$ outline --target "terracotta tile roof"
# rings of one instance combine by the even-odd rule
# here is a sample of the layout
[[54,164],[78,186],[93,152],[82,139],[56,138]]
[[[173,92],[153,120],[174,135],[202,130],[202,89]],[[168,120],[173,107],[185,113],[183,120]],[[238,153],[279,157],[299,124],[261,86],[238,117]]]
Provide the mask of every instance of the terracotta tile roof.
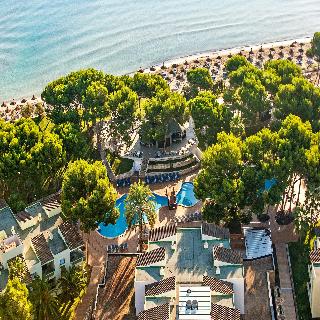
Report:
[[169,320],[169,312],[170,314],[169,307],[169,303],[165,303],[167,304],[160,305],[143,311],[139,313],[138,318],[138,320]]
[[177,230],[176,225],[174,224],[167,224],[169,225],[165,225],[158,228],[152,229],[149,234],[149,241],[157,241],[165,238],[170,237],[176,234]]
[[217,226],[217,225],[209,223],[203,223],[202,226],[202,232],[205,236],[206,235],[222,239],[229,239],[230,237],[229,229]]
[[42,233],[31,239],[35,252],[37,256],[41,262],[42,265],[54,259],[53,255],[43,234]]
[[145,295],[149,296],[153,296],[157,295],[173,290],[175,290],[175,278],[174,276],[172,277],[166,278],[158,282],[156,282],[149,284],[145,286]]
[[219,246],[214,246],[213,249],[214,259],[224,262],[234,264],[242,264],[243,262],[243,258],[241,254],[237,251],[227,248]]
[[241,319],[240,310],[233,308],[231,308],[224,306],[216,304],[211,304],[211,319],[214,320],[239,320]]
[[165,249],[164,247],[160,247],[158,248],[153,250],[142,254],[140,255],[139,256],[137,260],[137,266],[145,266],[161,261],[165,259]]
[[310,252],[310,261],[313,263],[320,263],[320,248],[315,250],[314,250]]
[[234,293],[233,286],[233,284],[229,282],[225,281],[212,277],[207,276],[203,276],[203,286],[209,286],[211,290],[217,292],[228,295]]
[[58,192],[40,200],[41,203],[44,208],[49,211],[58,207],[61,206],[61,194],[62,193]]
[[33,217],[26,211],[22,211],[20,212],[15,214],[16,219],[19,221],[26,222],[24,221],[31,220]]
[[59,227],[59,228],[64,239],[70,250],[71,250],[75,249],[84,245],[83,239],[79,233],[78,229],[76,225],[68,221],[64,221]]

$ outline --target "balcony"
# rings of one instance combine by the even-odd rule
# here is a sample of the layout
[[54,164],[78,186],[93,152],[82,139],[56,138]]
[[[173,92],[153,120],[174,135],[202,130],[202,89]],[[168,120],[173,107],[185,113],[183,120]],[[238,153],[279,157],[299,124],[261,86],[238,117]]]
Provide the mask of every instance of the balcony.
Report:
[[44,273],[43,275],[46,280],[50,280],[50,279],[54,278],[55,274],[55,271],[50,271],[52,272]]
[[54,262],[52,261],[48,263],[44,265],[43,265],[42,269],[42,273],[43,277],[44,278],[48,280],[52,279],[53,277],[54,279],[55,273]]
[[18,235],[15,234],[1,241],[0,246],[0,253],[5,254],[9,252],[14,250],[16,251],[22,248],[22,243],[19,238]]
[[70,256],[70,262],[72,265],[76,265],[82,262],[83,260],[84,262],[84,253],[81,249],[77,249],[73,251],[71,251]]

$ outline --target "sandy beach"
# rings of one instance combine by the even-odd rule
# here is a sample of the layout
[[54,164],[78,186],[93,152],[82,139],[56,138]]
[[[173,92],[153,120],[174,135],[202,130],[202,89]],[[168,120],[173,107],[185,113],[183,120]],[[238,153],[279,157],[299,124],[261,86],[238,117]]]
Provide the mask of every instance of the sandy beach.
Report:
[[[186,71],[191,68],[202,67],[208,68],[217,81],[223,78],[223,69],[225,61],[232,55],[241,53],[249,59],[251,56],[251,62],[259,67],[263,67],[263,63],[269,60],[271,54],[273,59],[289,59],[301,66],[304,74],[310,81],[315,82],[317,68],[317,64],[314,60],[307,57],[305,52],[310,48],[311,36],[305,38],[293,39],[289,40],[258,44],[250,46],[242,46],[213,51],[208,51],[171,59],[160,64],[135,71],[139,72],[161,74],[168,82],[171,88],[175,91],[181,91],[186,80]],[[32,101],[30,97],[20,97],[19,99],[15,99],[4,101],[0,106],[0,116],[10,120],[9,114],[14,113],[13,119],[19,118],[19,108],[27,102],[36,102],[41,101],[41,97],[33,97]],[[133,75],[133,72],[128,75]]]
[[[272,42],[253,45],[248,45],[230,48],[227,48],[219,50],[213,50],[197,53],[192,54],[185,56],[171,59],[163,62],[165,66],[168,67],[172,66],[172,64],[182,64],[186,61],[190,62],[197,59],[204,59],[208,57],[213,58],[218,57],[216,56],[226,57],[230,54],[237,54],[241,51],[249,53],[251,49],[256,52],[262,47],[263,49],[278,48],[282,46],[288,49],[293,42],[299,43],[310,44],[312,37],[307,37],[303,38],[293,39],[288,40]],[[158,64],[153,67],[161,67],[163,64]],[[150,67],[145,69],[147,73],[149,69],[150,71]]]

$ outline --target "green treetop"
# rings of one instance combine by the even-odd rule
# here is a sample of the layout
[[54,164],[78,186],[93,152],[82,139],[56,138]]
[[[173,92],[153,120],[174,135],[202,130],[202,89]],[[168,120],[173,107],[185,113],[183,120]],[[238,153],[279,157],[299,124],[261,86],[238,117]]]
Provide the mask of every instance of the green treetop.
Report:
[[107,176],[106,169],[102,163],[97,161],[91,164],[83,160],[77,160],[77,161],[70,163],[63,177],[61,198],[63,215],[68,219],[75,221],[80,220],[82,229],[86,231],[95,229],[98,223],[102,222],[109,223],[114,223],[118,217],[119,213],[115,208],[115,203],[117,196],[116,191],[109,181]]
[[32,289],[30,293],[30,299],[32,303],[33,309],[33,320],[54,320],[60,318],[59,307],[60,307],[59,302],[55,294],[51,289],[47,281],[43,278],[36,277],[32,282],[31,287]]
[[131,89],[136,92],[139,97],[147,98],[151,98],[155,96],[158,92],[158,91],[170,89],[166,81],[159,75],[153,75],[141,73],[136,73],[133,77],[131,81],[130,82],[129,80]]
[[251,64],[246,64],[248,65],[241,66],[235,70],[230,72],[228,75],[230,82],[231,87],[238,87],[242,85],[244,80],[247,78],[255,78],[259,81],[262,77],[263,71],[257,68]]
[[108,98],[108,91],[104,84],[100,82],[92,82],[86,89],[82,97],[83,105],[85,109],[84,113],[84,117],[85,121],[91,121],[95,123],[97,118],[102,119],[108,115],[108,111],[106,105]]
[[74,301],[81,293],[87,287],[88,281],[88,274],[85,264],[82,266],[73,266],[68,270],[65,268],[62,269],[61,276],[58,281],[58,286],[61,290],[61,295],[62,301],[67,301],[69,300]]
[[177,93],[173,93],[168,90],[160,91],[157,96],[151,99],[145,103],[145,113],[143,121],[140,130],[139,134],[142,141],[147,143],[155,141],[164,141],[168,128],[169,122],[174,121],[182,126],[184,124],[187,118],[187,114],[186,101],[184,97]]
[[[110,111],[110,116],[107,125],[109,137],[114,141],[114,145],[117,146],[120,144],[128,146],[130,145],[133,139],[133,135],[138,117],[138,95],[128,87],[124,87],[112,93],[109,97],[108,103],[108,107]],[[116,153],[119,148],[115,148]]]
[[202,145],[210,145],[216,142],[217,134],[222,131],[230,132],[230,123],[232,118],[232,114],[228,108],[224,104],[220,104],[217,100],[216,96],[212,92],[208,91],[203,91],[198,94],[194,99],[189,100],[188,105],[191,114],[195,124],[195,129],[197,136],[199,140]]
[[97,118],[101,118],[105,116],[105,112],[104,105],[106,101],[108,93],[111,93],[124,85],[120,78],[110,75],[105,75],[102,71],[98,71],[94,69],[86,69],[71,73],[48,84],[42,93],[42,98],[48,105],[46,112],[55,123],[60,123],[68,121],[73,122],[81,127],[85,124],[88,125],[89,121],[93,121],[94,124]]
[[292,80],[292,84],[282,85],[280,86],[274,102],[275,106],[275,115],[277,119],[285,119],[289,114],[293,114],[298,116],[304,121],[310,121],[312,124],[314,129],[319,129],[319,119],[320,93],[320,89],[311,84],[309,81],[303,78],[295,78]]
[[316,59],[318,63],[318,69],[317,84],[319,84],[320,78],[320,32],[316,32],[313,37],[312,41],[311,42],[311,52]]
[[294,78],[303,76],[302,75],[302,69],[293,62],[288,60],[272,60],[265,63],[265,70],[267,70],[275,72],[281,79],[281,83],[283,84],[287,84],[291,83]]
[[243,163],[242,156],[242,143],[241,139],[236,137],[232,134],[228,134],[222,132],[218,134],[217,143],[208,148],[203,154],[202,163],[202,168],[199,174],[194,181],[196,194],[198,198],[204,200],[207,198],[211,199],[217,208],[224,208],[224,222],[230,222],[235,220],[246,221],[250,220],[250,216],[246,215],[243,210],[244,204],[244,188],[242,178],[241,180]]
[[249,66],[250,64],[244,56],[238,55],[234,55],[234,56],[227,60],[225,66],[226,69],[228,73],[235,71],[241,67],[245,66]]
[[55,180],[58,171],[65,163],[65,153],[63,150],[62,142],[57,135],[47,130],[43,132],[39,130],[39,126],[31,119],[21,119],[12,123],[0,121],[0,172],[1,196],[7,200],[14,210],[22,210],[26,204],[44,195],[50,183]]
[[25,284],[21,283],[18,278],[15,277],[9,280],[5,289],[0,295],[0,320],[33,320],[32,313],[32,306],[28,298],[28,291]]
[[194,87],[196,87],[202,90],[207,90],[212,89],[213,83],[213,82],[208,69],[204,68],[195,68],[197,69],[192,69],[187,72],[187,79],[190,85]]

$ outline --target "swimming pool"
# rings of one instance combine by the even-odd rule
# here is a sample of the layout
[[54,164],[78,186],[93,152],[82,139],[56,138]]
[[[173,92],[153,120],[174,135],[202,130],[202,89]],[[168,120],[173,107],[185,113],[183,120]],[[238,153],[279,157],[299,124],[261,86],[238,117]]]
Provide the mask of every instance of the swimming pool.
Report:
[[[125,233],[128,228],[128,226],[125,215],[125,200],[128,194],[126,194],[117,199],[116,203],[116,207],[118,208],[120,213],[119,217],[114,225],[112,224],[105,225],[104,223],[100,223],[98,227],[98,232],[103,236],[109,238],[115,238]],[[195,205],[198,201],[195,197],[193,189],[193,183],[189,182],[182,183],[182,185],[180,190],[177,195],[177,201],[178,205],[181,205],[187,207],[191,207]],[[152,199],[156,202],[156,208],[157,212],[161,207],[168,205],[167,197],[163,196],[153,193]]]
[[186,207],[191,207],[195,205],[195,204],[200,200],[196,199],[194,192],[194,186],[192,182],[187,182],[183,183],[180,190],[177,195],[177,204]]

